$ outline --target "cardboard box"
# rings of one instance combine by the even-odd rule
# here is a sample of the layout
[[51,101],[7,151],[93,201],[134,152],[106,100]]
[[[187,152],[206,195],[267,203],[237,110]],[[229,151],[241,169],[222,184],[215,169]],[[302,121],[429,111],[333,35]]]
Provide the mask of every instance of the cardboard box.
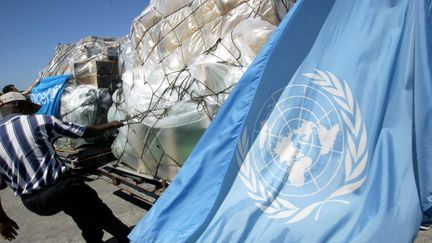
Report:
[[79,85],[83,84],[92,85],[98,88],[112,88],[113,82],[119,79],[117,61],[92,61],[88,62],[76,63],[74,65],[74,72],[77,84]]
[[118,80],[118,76],[116,75],[91,75],[87,76],[83,76],[76,79],[77,84],[79,85],[84,84],[88,85],[92,85],[98,88],[112,88],[114,81]]

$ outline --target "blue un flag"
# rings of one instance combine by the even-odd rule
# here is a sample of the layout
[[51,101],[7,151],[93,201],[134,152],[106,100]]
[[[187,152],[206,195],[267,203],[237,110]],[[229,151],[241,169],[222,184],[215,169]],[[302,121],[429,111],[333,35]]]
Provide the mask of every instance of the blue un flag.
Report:
[[130,238],[135,242],[408,242],[414,240],[423,216],[426,220],[431,216],[432,196],[431,162],[432,114],[432,31],[432,0],[299,0],[260,52],[196,147],[178,175],[167,190],[131,233]]

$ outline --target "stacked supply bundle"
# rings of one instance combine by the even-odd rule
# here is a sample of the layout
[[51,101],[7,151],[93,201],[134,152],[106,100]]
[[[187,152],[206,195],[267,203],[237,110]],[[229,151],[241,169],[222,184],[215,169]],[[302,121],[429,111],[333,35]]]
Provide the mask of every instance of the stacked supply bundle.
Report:
[[122,86],[113,96],[114,103],[110,110],[109,119],[129,119],[129,126],[121,128],[112,148],[114,154],[123,164],[141,174],[146,174],[154,177],[170,180],[174,177],[203,131],[215,115],[240,77],[253,60],[257,53],[294,1],[247,0],[154,0],[133,23],[128,40],[122,43],[120,57]]
[[[121,39],[111,38],[87,37],[73,44],[59,45],[56,49],[56,53],[47,67],[41,72],[41,77],[45,77],[64,74],[72,74],[71,78],[68,82],[62,95],[60,113],[62,120],[73,122],[84,125],[90,125],[103,123],[107,121],[107,112],[112,103],[111,95],[119,84],[118,57]],[[112,142],[114,135],[111,131],[93,139],[76,139],[62,138],[55,144],[60,148],[68,148],[72,149],[97,143],[100,144]]]
[[[59,45],[52,60],[42,72],[41,77],[68,74],[72,75],[62,96],[60,113],[63,120],[86,125],[96,124],[111,120],[128,120],[128,125],[119,129],[119,133],[111,147],[113,153],[118,159],[118,165],[131,172],[165,180],[172,180],[207,126],[226,99],[236,83],[254,59],[261,47],[293,4],[293,0],[152,0],[144,11],[132,23],[130,34],[123,38],[111,38],[87,37],[73,44]],[[60,147],[75,148],[110,140],[112,133],[93,140],[80,140],[62,139],[56,144]]]

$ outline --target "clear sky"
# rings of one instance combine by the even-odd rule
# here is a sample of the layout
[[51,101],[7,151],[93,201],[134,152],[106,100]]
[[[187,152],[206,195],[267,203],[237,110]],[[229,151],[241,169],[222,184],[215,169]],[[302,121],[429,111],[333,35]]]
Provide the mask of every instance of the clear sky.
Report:
[[89,35],[104,37],[121,37],[128,34],[133,19],[139,15],[148,4],[149,0],[0,0],[0,91],[8,82],[16,85],[18,89],[25,89],[34,81],[38,74],[49,62],[54,54],[55,48],[59,43],[64,44],[73,43]]

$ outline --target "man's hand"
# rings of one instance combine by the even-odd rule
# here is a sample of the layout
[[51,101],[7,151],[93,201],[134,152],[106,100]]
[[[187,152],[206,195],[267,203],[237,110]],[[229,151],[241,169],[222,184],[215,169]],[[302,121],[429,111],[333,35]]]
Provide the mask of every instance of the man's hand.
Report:
[[0,233],[3,239],[10,241],[14,240],[17,234],[17,231],[15,230],[19,229],[19,228],[16,222],[7,216],[5,214],[4,216],[0,218]]
[[112,129],[116,129],[121,127],[125,125],[123,121],[112,121],[110,122],[96,125],[92,125],[86,126],[85,131],[82,137],[84,138],[88,138],[96,136],[102,134],[104,131]]
[[107,123],[110,124],[110,127],[115,128],[119,128],[123,126],[124,126],[124,122],[122,121],[114,121]]

